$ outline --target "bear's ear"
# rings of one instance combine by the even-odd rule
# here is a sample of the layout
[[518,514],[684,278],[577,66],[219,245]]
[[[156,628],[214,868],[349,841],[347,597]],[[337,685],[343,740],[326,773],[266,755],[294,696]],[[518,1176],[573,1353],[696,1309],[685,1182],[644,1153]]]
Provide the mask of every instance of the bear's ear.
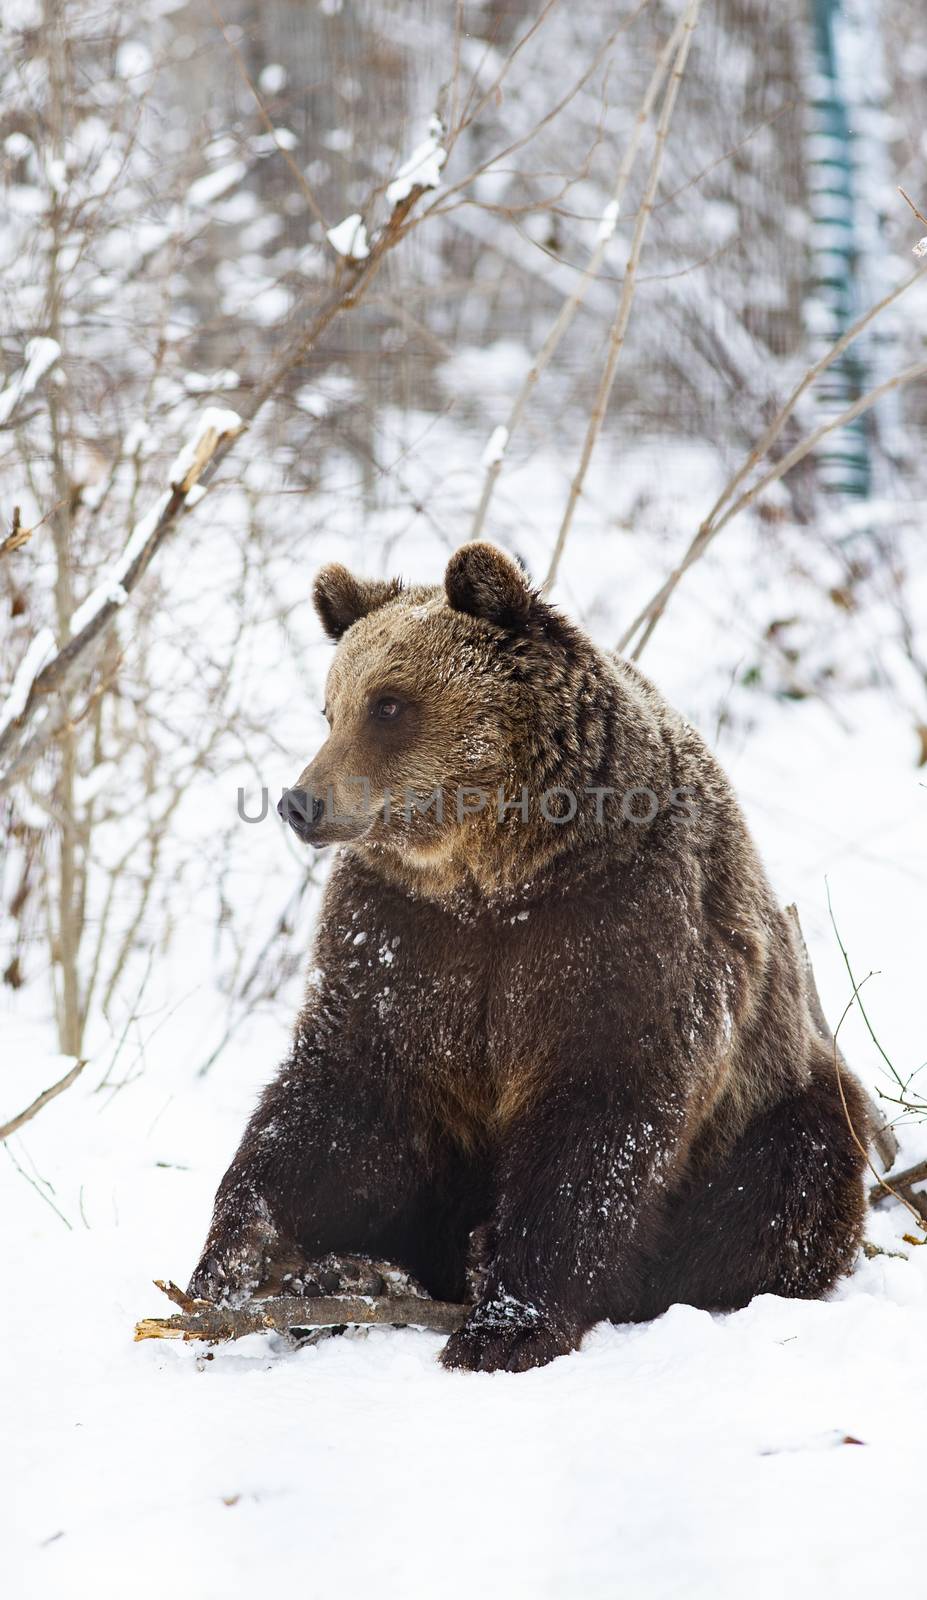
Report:
[[516,629],[526,624],[537,599],[522,568],[502,551],[485,541],[475,541],[463,545],[452,557],[445,573],[445,588],[449,605],[455,610],[488,620],[502,627]]
[[402,586],[401,580],[365,580],[356,578],[340,563],[331,563],[320,569],[313,586],[313,603],[328,636],[337,642],[353,623],[381,607],[400,593]]

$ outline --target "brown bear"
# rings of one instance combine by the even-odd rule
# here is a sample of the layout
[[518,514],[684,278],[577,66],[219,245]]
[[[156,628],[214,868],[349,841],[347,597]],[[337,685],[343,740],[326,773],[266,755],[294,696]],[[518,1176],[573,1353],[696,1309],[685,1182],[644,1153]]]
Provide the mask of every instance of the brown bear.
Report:
[[703,740],[633,665],[605,653],[531,587],[520,567],[488,543],[474,542],[452,556],[442,589],[357,579],[339,564],[321,570],[313,594],[324,628],[338,644],[326,687],[330,736],[278,808],[305,842],[341,846],[326,889],[307,996],[286,1062],[262,1096],[216,1198],[214,1219],[190,1292],[212,1299],[243,1297],[267,1284],[285,1261],[347,1251],[395,1261],[441,1299],[464,1297],[471,1235],[482,1239],[481,1294],[441,1356],[447,1368],[521,1371],[573,1350],[596,1321],[650,1319],[678,1300],[702,1308],[739,1308],[758,1293],[818,1297],[851,1265],[862,1237],[864,1159],[847,1123],[868,1138],[867,1103],[854,1079],[843,1071],[844,1112],[833,1052],[816,1031],[797,932],[777,905],[728,782]]

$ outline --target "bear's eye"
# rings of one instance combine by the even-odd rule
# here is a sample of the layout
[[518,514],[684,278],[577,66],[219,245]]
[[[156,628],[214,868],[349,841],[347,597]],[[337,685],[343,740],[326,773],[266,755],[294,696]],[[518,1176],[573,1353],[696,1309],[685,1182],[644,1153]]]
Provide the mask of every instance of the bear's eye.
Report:
[[383,696],[374,703],[371,709],[373,716],[379,720],[388,721],[396,720],[400,715],[403,708],[400,700],[393,696]]

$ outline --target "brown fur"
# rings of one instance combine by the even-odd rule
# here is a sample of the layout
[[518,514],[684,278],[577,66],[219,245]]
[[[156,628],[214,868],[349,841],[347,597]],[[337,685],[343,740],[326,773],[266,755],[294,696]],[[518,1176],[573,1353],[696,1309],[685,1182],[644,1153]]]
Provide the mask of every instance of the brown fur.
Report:
[[[247,1293],[294,1247],[314,1257],[340,1249],[394,1258],[440,1296],[464,1293],[470,1232],[484,1239],[481,1301],[443,1354],[446,1365],[519,1370],[575,1347],[593,1321],[653,1315],[677,1298],[708,1306],[738,1306],[760,1291],[817,1296],[853,1261],[863,1216],[862,1161],[847,1131],[828,1050],[816,1034],[791,923],[777,907],[728,782],[703,742],[632,665],[609,657],[531,590],[521,571],[491,546],[474,543],[454,555],[442,590],[364,582],[333,566],[316,580],[315,606],[338,646],[327,687],[331,736],[297,781],[310,810],[289,820],[312,844],[342,843],[325,897],[311,987],[288,1060],[262,1100],[218,1194],[212,1230],[191,1286],[200,1294]],[[540,814],[540,795],[605,787],[653,790],[657,814],[636,821],[617,803],[586,803],[559,825]],[[444,815],[401,808],[407,790],[444,795]],[[494,803],[458,818],[458,790],[488,790]],[[495,811],[496,790],[513,799],[528,791],[529,817]],[[845,1079],[854,1122],[866,1134],[865,1106],[854,1080]],[[371,806],[364,808],[358,777],[370,780]],[[329,796],[337,816],[318,814]]]

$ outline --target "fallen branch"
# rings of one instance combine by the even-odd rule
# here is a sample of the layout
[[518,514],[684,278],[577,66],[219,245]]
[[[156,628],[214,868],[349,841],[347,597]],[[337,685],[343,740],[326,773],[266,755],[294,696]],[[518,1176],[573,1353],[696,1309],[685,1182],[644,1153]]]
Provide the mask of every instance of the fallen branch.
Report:
[[294,1329],[310,1327],[324,1328],[351,1325],[413,1325],[449,1335],[462,1325],[470,1307],[408,1295],[372,1297],[364,1296],[337,1296],[308,1299],[290,1295],[252,1300],[237,1308],[190,1298],[174,1284],[155,1280],[157,1286],[181,1309],[168,1318],[144,1318],[135,1325],[135,1341],[153,1338],[196,1340],[214,1343],[236,1340],[255,1332],[274,1331],[287,1335]]
[[[914,1184],[927,1181],[927,1159],[902,1170],[893,1176],[893,1185],[903,1192],[912,1188]],[[869,1194],[871,1204],[875,1206],[886,1201],[890,1196],[881,1183],[877,1183],[871,1187]]]
[[35,1116],[48,1103],[62,1093],[76,1081],[86,1065],[86,1060],[81,1059],[57,1082],[45,1090],[25,1109],[6,1123],[0,1126],[0,1144]]

